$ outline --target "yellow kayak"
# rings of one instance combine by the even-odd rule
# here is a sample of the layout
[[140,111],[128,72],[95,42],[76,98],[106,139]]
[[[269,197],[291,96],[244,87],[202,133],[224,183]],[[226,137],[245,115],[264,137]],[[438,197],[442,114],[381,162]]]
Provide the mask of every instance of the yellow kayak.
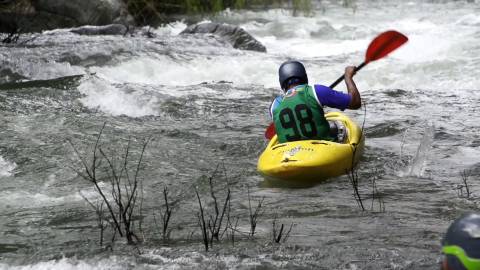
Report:
[[279,144],[276,135],[272,138],[265,150],[261,155],[258,162],[257,169],[259,173],[263,175],[267,181],[282,181],[288,184],[299,184],[301,185],[318,183],[328,178],[342,175],[352,168],[358,161],[363,153],[364,145],[364,138],[360,127],[343,113],[335,112],[330,112],[325,115],[327,120],[331,123],[335,123],[338,129],[337,142],[321,140],[307,140],[290,142]]

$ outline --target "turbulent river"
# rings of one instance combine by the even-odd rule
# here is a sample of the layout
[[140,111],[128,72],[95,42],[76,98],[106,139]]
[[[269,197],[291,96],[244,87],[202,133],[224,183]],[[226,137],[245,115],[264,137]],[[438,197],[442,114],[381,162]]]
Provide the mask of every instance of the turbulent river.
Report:
[[[471,1],[364,1],[348,7],[323,1],[312,16],[295,16],[284,10],[225,12],[209,20],[240,25],[268,48],[266,53],[239,50],[213,36],[178,35],[187,25],[181,21],[153,30],[153,39],[141,34],[122,36],[79,36],[63,29],[20,37],[24,45],[0,46],[0,269],[382,269],[438,269],[441,258],[440,242],[450,222],[462,213],[478,209],[480,164],[479,105],[480,95],[480,5]],[[286,188],[265,185],[256,171],[257,158],[266,144],[263,133],[269,122],[268,107],[272,98],[279,94],[277,72],[279,64],[288,59],[299,59],[305,63],[311,82],[329,85],[342,73],[345,66],[359,64],[371,39],[379,33],[394,28],[410,37],[408,43],[388,57],[368,66],[355,77],[367,109],[347,112],[360,126],[363,122],[366,141],[365,153],[358,167],[359,185],[367,211],[361,211],[355,200],[349,178],[342,176],[309,188]],[[143,192],[142,211],[134,216],[141,221],[144,243],[135,248],[119,238],[111,251],[99,246],[99,231],[96,214],[84,197],[95,203],[100,198],[91,185],[76,173],[82,166],[71,144],[87,159],[104,122],[106,123],[100,143],[113,156],[121,156],[129,139],[133,160],[139,156],[143,139],[150,138],[139,175]],[[210,214],[212,210],[208,177],[213,179],[217,198],[223,205],[227,183],[231,190],[231,215],[239,219],[234,243],[226,234],[205,253],[197,218],[199,210],[195,187]],[[168,187],[170,199],[175,202],[172,216],[170,241],[162,241],[156,225],[162,209],[164,187]],[[253,209],[263,199],[255,235],[249,238],[249,198]],[[273,240],[273,220],[291,230],[286,242],[277,244]],[[468,199],[460,192],[463,172],[467,173],[471,195]],[[346,91],[343,84],[336,89]],[[374,182],[377,190],[372,198]]]

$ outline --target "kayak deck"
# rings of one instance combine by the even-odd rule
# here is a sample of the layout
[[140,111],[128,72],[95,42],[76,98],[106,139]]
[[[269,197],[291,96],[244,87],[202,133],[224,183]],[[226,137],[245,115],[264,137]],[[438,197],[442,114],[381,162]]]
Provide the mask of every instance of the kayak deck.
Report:
[[263,175],[266,180],[275,181],[285,181],[293,183],[306,184],[312,184],[320,182],[326,179],[344,174],[356,164],[361,156],[364,146],[364,138],[361,130],[358,125],[344,114],[337,112],[326,113],[326,117],[329,122],[334,122],[341,123],[345,130],[342,135],[343,142],[335,142],[323,140],[307,140],[290,142],[279,144],[276,136],[273,137],[263,153],[260,156],[257,167],[258,171]]

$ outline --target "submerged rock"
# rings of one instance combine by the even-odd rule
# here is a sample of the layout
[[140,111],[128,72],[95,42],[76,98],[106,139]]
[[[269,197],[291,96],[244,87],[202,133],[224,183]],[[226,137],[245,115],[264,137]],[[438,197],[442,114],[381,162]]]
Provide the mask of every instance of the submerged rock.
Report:
[[70,0],[66,1],[52,0],[13,0],[0,2],[0,32],[11,32],[17,30],[23,32],[35,32],[52,29],[60,28],[73,27],[85,25],[104,25],[116,23],[130,24],[132,19],[128,12],[124,3],[120,0]]
[[123,35],[127,33],[128,29],[125,25],[119,24],[109,24],[111,25],[99,26],[84,26],[72,29],[69,31],[80,35]]
[[227,24],[215,23],[199,23],[201,24],[191,25],[181,32],[181,34],[212,34],[220,37],[224,39],[230,43],[234,48],[245,50],[251,50],[261,52],[266,52],[266,47],[258,41],[256,39],[243,29],[237,26]]

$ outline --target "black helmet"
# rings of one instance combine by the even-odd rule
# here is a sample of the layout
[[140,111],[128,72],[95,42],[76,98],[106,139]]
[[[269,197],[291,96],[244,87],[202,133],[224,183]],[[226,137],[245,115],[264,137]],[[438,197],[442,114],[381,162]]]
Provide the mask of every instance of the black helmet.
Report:
[[461,269],[472,270],[480,269],[480,214],[472,214],[467,214],[454,221],[450,226],[442,242],[442,251],[446,256],[444,263],[444,269],[455,270]]
[[298,83],[303,84],[308,84],[308,79],[306,71],[302,63],[301,63],[297,61],[287,61],[282,64],[279,69],[279,81],[282,89],[285,91],[291,79],[296,79]]

